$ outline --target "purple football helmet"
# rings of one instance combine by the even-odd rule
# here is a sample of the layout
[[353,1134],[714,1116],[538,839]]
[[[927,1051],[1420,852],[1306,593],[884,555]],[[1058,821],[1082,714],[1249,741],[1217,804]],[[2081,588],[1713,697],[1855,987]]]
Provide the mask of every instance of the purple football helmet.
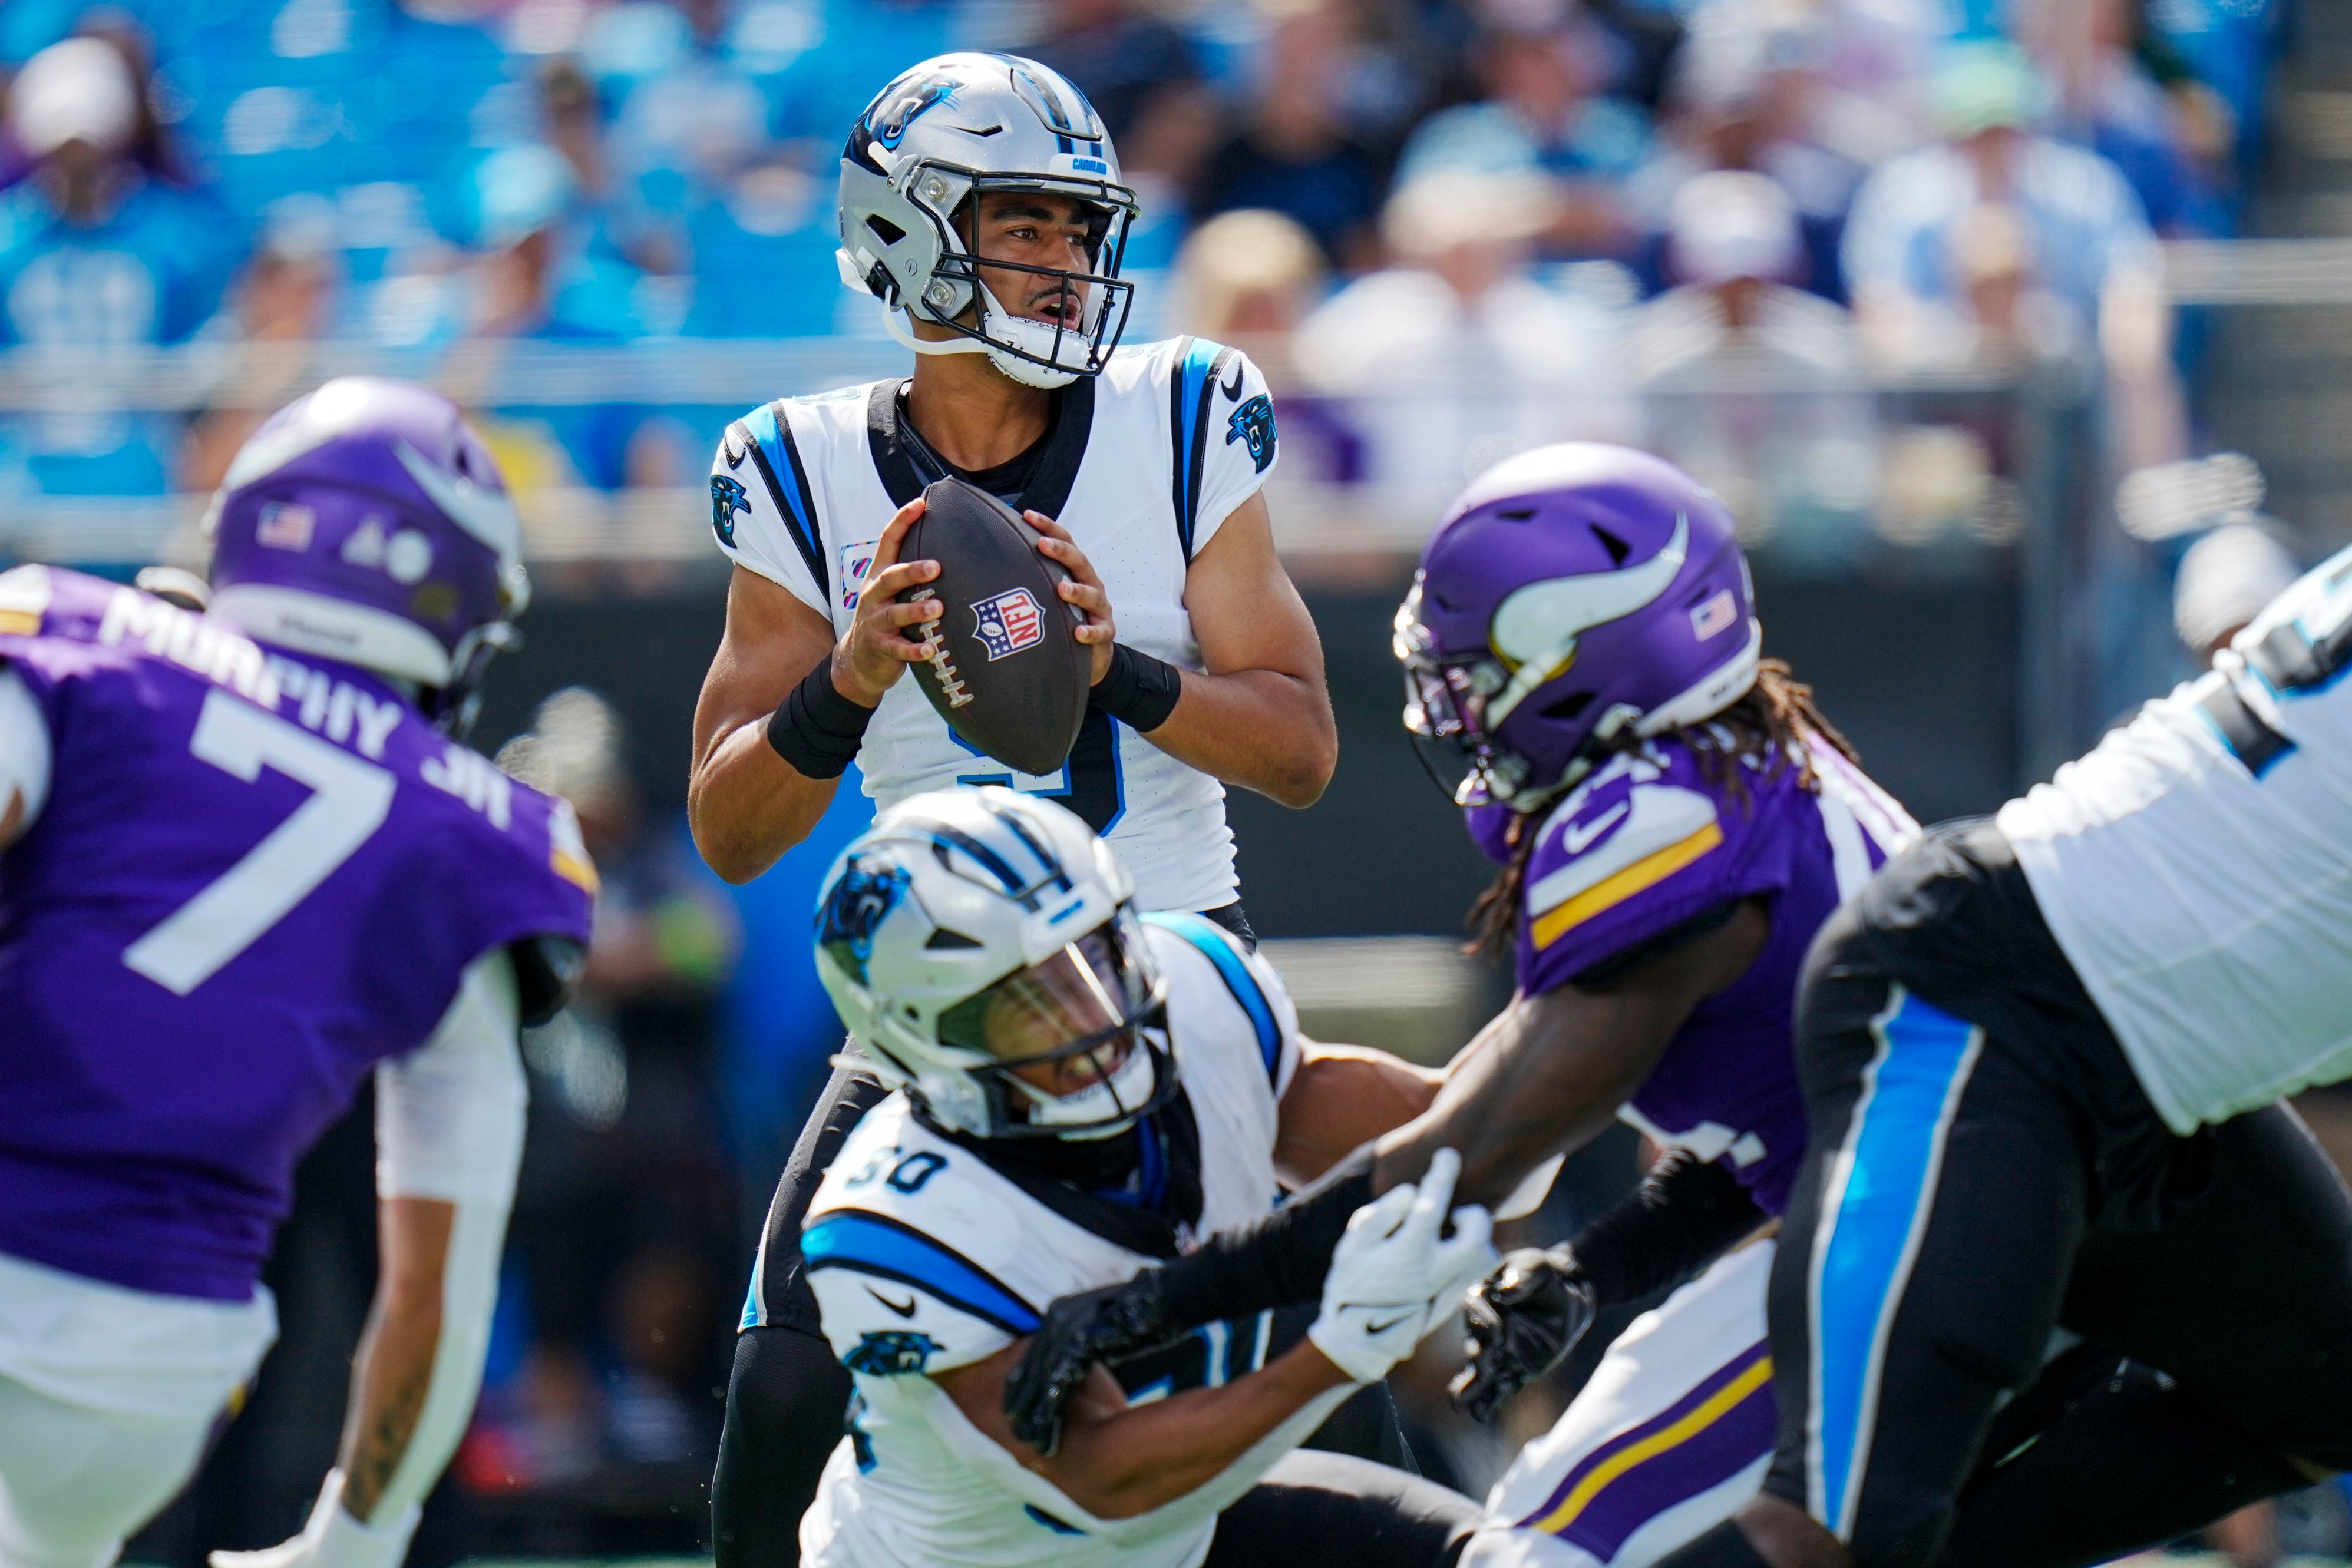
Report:
[[518,642],[510,622],[529,602],[519,519],[490,454],[448,398],[394,379],[352,377],[331,381],[276,413],[239,449],[204,523],[212,549],[210,612],[265,643],[344,662],[416,684],[422,708],[446,730],[459,735],[471,722],[485,669],[494,653]]
[[1729,515],[1718,498],[1675,466],[1640,451],[1600,444],[1562,444],[1524,453],[1481,475],[1456,501],[1426,546],[1413,585],[1397,616],[1395,651],[1405,665],[1406,726],[1417,739],[1468,766],[1455,798],[1465,805],[1483,799],[1530,812],[1571,786],[1614,748],[1718,714],[1753,685],[1761,646],[1749,576]]

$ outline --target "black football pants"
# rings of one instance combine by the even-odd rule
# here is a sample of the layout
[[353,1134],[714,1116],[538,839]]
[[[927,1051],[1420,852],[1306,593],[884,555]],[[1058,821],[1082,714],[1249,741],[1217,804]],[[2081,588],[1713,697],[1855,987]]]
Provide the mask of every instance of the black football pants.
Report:
[[2035,1375],[2060,1328],[2157,1369],[2212,1416],[2270,1453],[2328,1469],[2352,1468],[2352,1196],[2289,1109],[2272,1105],[2192,1138],[2174,1137],[2154,1114],[2119,1047],[2041,921],[2022,875],[1996,831],[1943,830],[1895,861],[1816,940],[1801,1003],[1798,1045],[1812,1138],[1786,1219],[1770,1287],[1770,1333],[1781,1428],[1767,1490],[1802,1506],[1848,1545],[1859,1568],[1923,1568],[1936,1558],[1998,1408]]

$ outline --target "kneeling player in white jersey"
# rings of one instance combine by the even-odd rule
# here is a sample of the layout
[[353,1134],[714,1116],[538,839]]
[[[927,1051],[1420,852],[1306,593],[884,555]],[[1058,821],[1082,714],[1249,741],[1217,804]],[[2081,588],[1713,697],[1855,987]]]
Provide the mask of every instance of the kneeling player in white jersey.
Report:
[[[726,631],[698,704],[690,814],[698,846],[723,877],[748,880],[807,835],[853,758],[880,806],[956,783],[994,782],[1056,799],[1108,840],[1134,877],[1140,908],[1200,913],[1247,938],[1223,798],[1229,783],[1301,807],[1318,797],[1336,764],[1336,737],[1314,625],[1276,558],[1263,487],[1278,457],[1274,407],[1260,372],[1239,350],[1192,338],[1118,348],[1133,285],[1118,274],[1136,202],[1100,121],[1080,90],[1052,68],[1009,55],[954,54],[919,63],[886,86],[849,131],[839,171],[844,279],[876,300],[913,358],[908,376],[767,403],[729,427],[711,468],[711,526],[733,570]],[[926,483],[958,474],[1031,515],[1074,580],[1063,591],[1094,653],[1092,704],[1066,767],[1049,777],[1014,775],[961,744],[904,674],[930,620],[973,606],[898,601],[932,578],[935,563],[898,559]],[[784,1561],[848,1388],[817,1335],[797,1252],[801,1214],[847,1131],[881,1095],[870,1075],[845,1071],[829,1086],[780,1181],[736,1364],[713,1502],[721,1568]],[[996,657],[1034,657],[1014,633]]]
[[1164,1568],[1279,1561],[1297,1568],[1457,1564],[1482,1521],[1475,1504],[1429,1482],[1359,1458],[1290,1450],[1357,1385],[1384,1376],[1492,1259],[1484,1209],[1458,1208],[1441,1235],[1456,1161],[1447,1153],[1423,1181],[1362,1210],[1349,1226],[1306,1342],[1269,1358],[1267,1316],[1213,1326],[1097,1377],[1043,1449],[1016,1440],[1000,1406],[1004,1379],[1043,1304],[1061,1293],[1117,1283],[1209,1230],[1268,1210],[1281,1160],[1391,1119],[1417,1097],[1385,1092],[1405,1071],[1380,1056],[1304,1042],[1277,977],[1227,934],[1193,915],[1133,914],[1130,882],[1108,847],[1061,808],[996,789],[922,795],[890,810],[836,862],[818,906],[818,970],[856,1037],[896,1090],[853,1133],[810,1207],[802,1245],[829,1343],[857,1380],[849,1425],[800,1530],[803,1562],[823,1568],[916,1568],[933,1563]]

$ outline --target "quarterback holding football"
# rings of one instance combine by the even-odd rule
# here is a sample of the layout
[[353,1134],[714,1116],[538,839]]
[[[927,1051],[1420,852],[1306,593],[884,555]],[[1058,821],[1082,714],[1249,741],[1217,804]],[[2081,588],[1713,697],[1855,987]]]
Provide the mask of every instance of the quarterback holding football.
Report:
[[[1055,799],[1105,838],[1133,877],[1139,909],[1199,914],[1248,943],[1223,800],[1229,782],[1300,808],[1318,799],[1336,765],[1336,735],[1314,623],[1276,556],[1263,487],[1279,455],[1274,409],[1259,370],[1239,350],[1193,337],[1120,347],[1134,286],[1118,273],[1138,204],[1101,121],[1081,91],[1052,68],[1011,55],[961,53],[919,63],[884,88],[850,129],[840,167],[840,267],[846,286],[880,301],[891,333],[915,355],[909,375],[764,404],[729,426],[712,465],[710,525],[733,570],[725,632],[698,702],[689,819],[699,850],[722,877],[748,881],[808,835],[853,759],[882,809],[929,789],[990,782]],[[803,1216],[845,1138],[885,1092],[869,1071],[837,1071],[793,1152],[773,1202],[738,1346],[713,1505],[720,1563],[789,1559],[792,1536],[838,1431],[849,1381],[824,1340],[799,1254]],[[907,549],[928,486],[962,479],[1021,514],[1054,578],[999,579],[926,537],[932,557]],[[1072,643],[1087,655],[1082,712],[1067,751],[1041,773],[1016,768],[966,738],[1018,727],[1001,703],[1045,690]]]

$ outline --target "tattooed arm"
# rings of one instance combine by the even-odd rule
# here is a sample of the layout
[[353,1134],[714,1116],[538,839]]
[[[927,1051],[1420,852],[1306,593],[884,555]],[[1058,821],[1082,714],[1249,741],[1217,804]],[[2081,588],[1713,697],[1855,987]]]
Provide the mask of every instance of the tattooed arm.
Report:
[[344,1510],[360,1522],[384,1523],[422,1500],[440,1474],[467,1427],[478,1391],[506,1218],[504,1209],[412,1197],[389,1197],[379,1201],[380,1280],[373,1310],[354,1365],[350,1403],[338,1458]]
[[342,1506],[357,1521],[372,1520],[411,1448],[425,1409],[442,1345],[446,1266],[458,1218],[458,1205],[427,1199],[392,1197],[379,1201],[380,1277],[375,1299],[354,1364],[348,1411],[337,1462],[343,1477]]
[[214,1568],[397,1568],[430,1490],[465,1432],[478,1392],[496,1295],[497,1274],[521,1147],[526,1091],[517,1044],[520,1005],[513,962],[501,950],[470,967],[444,1020],[425,1048],[377,1070],[380,1281],[354,1368],[340,1455],[302,1535],[260,1552],[213,1554]]

